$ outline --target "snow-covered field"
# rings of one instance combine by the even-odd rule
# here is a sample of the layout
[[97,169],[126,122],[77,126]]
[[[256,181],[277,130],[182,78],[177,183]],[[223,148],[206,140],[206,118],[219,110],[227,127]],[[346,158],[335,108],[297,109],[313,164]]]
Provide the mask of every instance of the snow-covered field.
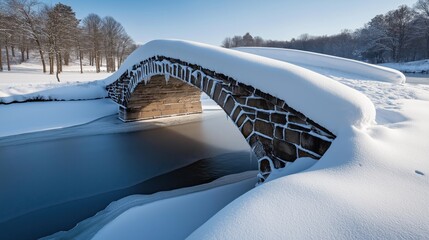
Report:
[[112,74],[104,72],[99,73],[95,73],[92,66],[85,66],[84,70],[84,74],[80,74],[79,66],[75,64],[68,66],[64,66],[64,72],[59,75],[61,82],[58,82],[55,75],[43,74],[41,66],[38,64],[30,62],[12,66],[12,72],[4,71],[0,73],[0,103],[22,102],[30,100],[67,100],[96,99],[105,98],[107,95],[102,82],[96,80],[102,80]]
[[410,62],[400,63],[388,63],[381,64],[379,65],[383,66],[399,70],[399,71],[407,73],[429,73],[429,61],[427,58],[426,60],[422,60]]
[[[146,46],[145,50],[158,51],[163,44],[171,45],[171,49],[164,47],[159,54],[168,55],[172,50],[178,59],[181,54],[189,61],[210,68],[210,63],[218,71],[232,76],[238,80],[258,86],[277,96],[285,96],[287,101],[297,103],[303,112],[335,132],[337,137],[325,155],[315,163],[295,165],[296,171],[285,169],[272,173],[268,182],[248,191],[228,204],[229,201],[240,195],[248,189],[238,187],[242,182],[210,190],[200,189],[187,196],[187,190],[178,190],[171,194],[165,194],[160,201],[148,203],[147,199],[152,197],[158,200],[160,195],[146,196],[133,196],[112,204],[93,218],[84,222],[68,233],[60,233],[54,236],[71,236],[83,239],[93,236],[97,239],[136,239],[158,237],[182,238],[192,232],[189,239],[411,239],[429,239],[429,140],[429,86],[421,84],[413,85],[402,82],[403,75],[381,68],[374,68],[368,73],[360,71],[347,63],[345,70],[313,65],[307,69],[264,57],[272,57],[286,61],[282,56],[283,52],[272,49],[262,57],[236,51],[187,42],[169,41]],[[31,125],[31,118],[17,126],[12,119],[1,124],[4,129],[15,128],[24,124]],[[0,114],[13,114],[14,108],[20,104],[0,105]],[[43,103],[22,103],[22,105],[39,109]],[[209,205],[219,200],[215,210]],[[289,85],[291,89],[283,91],[281,87]],[[278,79],[271,81],[267,80],[267,75]],[[383,77],[385,73],[385,82],[375,78]],[[193,212],[190,206],[194,206],[199,211]],[[245,74],[245,69],[251,69],[250,74]],[[132,57],[128,63],[137,60]],[[328,114],[322,112],[328,108]],[[174,219],[181,219],[178,224]],[[216,211],[215,215],[208,219]]]

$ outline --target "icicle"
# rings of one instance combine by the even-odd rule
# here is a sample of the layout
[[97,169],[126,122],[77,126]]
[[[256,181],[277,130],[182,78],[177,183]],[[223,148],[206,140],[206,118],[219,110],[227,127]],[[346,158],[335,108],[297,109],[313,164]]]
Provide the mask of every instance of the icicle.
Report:
[[168,73],[166,73],[164,74],[166,83],[168,83],[170,78],[170,74]]

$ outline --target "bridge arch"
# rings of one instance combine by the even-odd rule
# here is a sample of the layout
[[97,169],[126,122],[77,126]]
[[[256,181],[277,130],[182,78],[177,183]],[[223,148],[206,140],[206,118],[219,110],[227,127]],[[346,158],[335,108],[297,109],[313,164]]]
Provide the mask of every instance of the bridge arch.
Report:
[[[235,79],[224,74],[216,72],[198,65],[189,63],[178,59],[157,55],[141,61],[125,72],[113,82],[107,86],[108,93],[112,100],[119,104],[119,116],[122,120],[127,121],[127,116],[137,113],[135,109],[131,110],[130,106],[136,89],[143,88],[149,84],[151,80],[157,80],[164,79],[167,85],[171,82],[182,82],[205,93],[221,107],[236,125],[248,143],[258,159],[259,173],[259,182],[263,182],[274,169],[284,168],[287,164],[303,157],[309,157],[315,159],[320,159],[330,146],[335,137],[335,135],[306,116],[288,105],[285,101],[244,83],[239,82]],[[160,117],[170,115],[162,113],[155,117]],[[194,112],[198,112],[198,106],[196,108]],[[183,113],[194,113],[191,111]]]

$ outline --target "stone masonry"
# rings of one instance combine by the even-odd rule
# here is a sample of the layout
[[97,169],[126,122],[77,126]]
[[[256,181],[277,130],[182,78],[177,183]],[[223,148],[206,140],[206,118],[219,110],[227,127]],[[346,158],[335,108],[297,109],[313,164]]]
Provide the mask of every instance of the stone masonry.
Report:
[[[139,97],[149,97],[152,92],[143,90],[153,80],[159,86],[161,80],[171,81],[175,84],[180,81],[193,86],[208,94],[211,98],[221,106],[238,128],[251,147],[258,159],[259,167],[259,182],[264,182],[273,169],[283,168],[300,157],[309,157],[315,159],[320,159],[330,146],[335,137],[331,132],[313,121],[287,104],[282,100],[251,86],[241,83],[236,80],[221,73],[217,73],[197,65],[187,63],[180,60],[161,56],[156,56],[136,64],[130,72],[126,72],[116,81],[107,87],[110,97],[119,104],[121,109],[120,114],[136,114],[129,118],[145,118],[144,108],[139,103]],[[157,106],[161,102],[165,105],[164,98],[154,97]],[[192,91],[189,101],[195,104],[195,95]],[[138,105],[138,114],[131,109]],[[189,109],[201,111],[196,105]],[[180,98],[187,94],[177,96]],[[153,113],[149,113],[145,116],[149,116]],[[153,91],[154,95],[158,91]]]
[[201,93],[199,89],[175,78],[170,78],[168,82],[166,81],[164,76],[158,76],[154,76],[146,84],[142,83],[137,86],[130,98],[126,103],[125,106],[120,106],[119,111],[119,118],[124,121],[130,121],[155,118],[159,117],[174,116],[187,114],[200,113],[202,112],[201,102],[200,99]]

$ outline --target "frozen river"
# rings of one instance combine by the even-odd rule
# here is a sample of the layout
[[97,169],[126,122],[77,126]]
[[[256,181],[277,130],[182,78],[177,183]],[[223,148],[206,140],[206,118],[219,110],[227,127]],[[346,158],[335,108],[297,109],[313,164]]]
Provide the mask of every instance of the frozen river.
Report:
[[30,134],[23,139],[34,139],[30,141],[4,138],[0,140],[0,239],[32,239],[72,228],[77,223],[93,215],[104,208],[111,202],[132,194],[147,194],[205,183],[226,175],[258,168],[256,162],[249,153],[250,149],[238,130],[222,111],[217,111],[199,121],[172,126],[124,133],[114,133],[84,136],[64,137],[67,130],[53,130],[51,135],[59,138],[37,140],[39,134]]

